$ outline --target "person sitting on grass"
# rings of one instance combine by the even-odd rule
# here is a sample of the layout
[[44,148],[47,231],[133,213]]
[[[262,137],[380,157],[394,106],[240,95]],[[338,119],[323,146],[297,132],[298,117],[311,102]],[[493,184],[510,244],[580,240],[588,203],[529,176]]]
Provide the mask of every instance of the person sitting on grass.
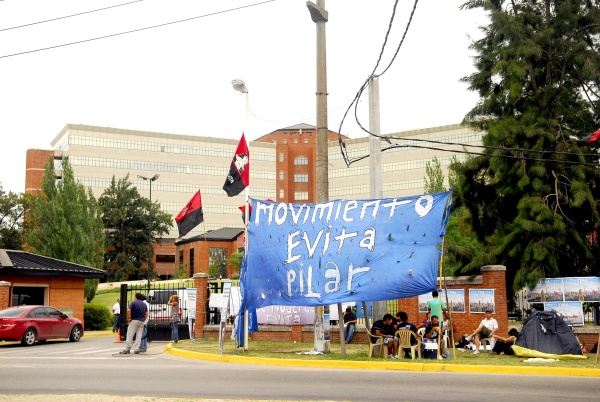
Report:
[[492,351],[498,353],[496,354],[514,355],[512,348],[512,346],[516,340],[519,333],[517,329],[513,328],[508,331],[508,337],[502,337],[498,335],[494,334],[493,337],[497,340]]
[[[393,316],[388,313],[384,315],[382,320],[378,320],[374,322],[371,328],[371,333],[374,335],[383,337],[383,343],[388,347],[389,357],[390,358],[398,359],[397,351],[397,344],[395,336],[394,337],[395,330],[393,326]],[[375,343],[376,339],[371,339],[371,342]]]
[[486,317],[482,320],[478,328],[470,335],[466,337],[467,342],[468,341],[474,340],[475,345],[475,349],[474,354],[479,354],[481,339],[488,338],[492,338],[498,329],[498,324],[496,319],[492,318],[492,311],[488,309],[485,313]]

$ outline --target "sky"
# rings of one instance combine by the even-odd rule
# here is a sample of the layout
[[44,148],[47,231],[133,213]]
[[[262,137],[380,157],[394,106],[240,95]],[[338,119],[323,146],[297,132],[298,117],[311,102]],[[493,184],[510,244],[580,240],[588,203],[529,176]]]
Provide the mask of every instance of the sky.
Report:
[[[212,1],[186,0],[0,0],[0,134],[3,140],[0,177],[4,192],[24,192],[26,150],[30,149],[51,149],[51,142],[67,123],[207,137],[239,139],[243,130],[250,141],[275,130],[301,123],[316,125],[316,28],[304,0],[230,0]],[[325,0],[330,19],[326,24],[328,111],[328,128],[338,133],[344,114],[364,82],[374,72],[380,75],[380,122],[382,134],[460,123],[467,112],[477,104],[478,96],[459,80],[475,71],[469,42],[482,36],[478,27],[489,24],[486,15],[479,10],[459,10],[464,0],[418,0],[411,24],[397,55],[393,61],[415,1],[399,0],[392,28],[378,68],[377,64],[392,15],[395,0]],[[340,132],[354,139],[367,136],[356,124],[352,107]],[[368,127],[368,90],[359,101],[357,114],[363,126]],[[248,97],[232,89],[231,80],[243,79],[249,91]],[[246,101],[251,111],[246,121]]]

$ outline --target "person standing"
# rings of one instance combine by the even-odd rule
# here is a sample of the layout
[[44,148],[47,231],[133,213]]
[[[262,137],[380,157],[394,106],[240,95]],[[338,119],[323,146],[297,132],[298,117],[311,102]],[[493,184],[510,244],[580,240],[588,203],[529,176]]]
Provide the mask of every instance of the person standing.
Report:
[[[127,318],[129,323],[128,325],[126,343],[126,348],[119,354],[130,354],[133,345],[134,354],[140,354],[139,347],[141,342],[142,334],[144,326],[144,322],[148,316],[148,310],[142,299],[142,293],[135,293],[135,300],[130,303],[127,310]],[[133,341],[135,336],[135,342]]]
[[113,327],[112,331],[113,333],[118,331],[119,330],[120,320],[121,307],[120,306],[120,297],[115,303],[112,308],[112,312],[114,316]]
[[[142,333],[142,337],[139,350],[142,354],[143,353],[147,351],[147,339],[148,331],[149,313],[148,315],[144,322],[143,332]],[[150,306],[148,302],[147,301],[146,296],[142,295],[142,299],[141,299],[146,306],[149,312]]]
[[428,311],[430,314],[431,320],[434,316],[438,316],[438,320],[443,320],[444,314],[447,310],[445,303],[439,299],[437,290],[432,291],[432,299],[428,301],[427,305]]
[[179,311],[179,299],[178,295],[172,295],[169,300],[167,304],[171,307],[170,314],[171,336],[171,342],[177,343],[179,339],[178,338],[178,325],[180,320]]
[[344,327],[344,333],[345,343],[348,344],[352,341],[355,331],[355,326],[357,322],[357,317],[353,312],[351,306],[348,306],[345,312],[343,317]]

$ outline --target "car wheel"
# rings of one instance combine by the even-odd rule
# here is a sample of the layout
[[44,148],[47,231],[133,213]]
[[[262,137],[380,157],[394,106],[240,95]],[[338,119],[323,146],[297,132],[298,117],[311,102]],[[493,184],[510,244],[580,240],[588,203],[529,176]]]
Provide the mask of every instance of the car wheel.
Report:
[[82,335],[82,330],[80,326],[76,325],[77,326],[74,326],[71,332],[69,339],[72,342],[76,342],[80,340]]
[[36,338],[37,336],[35,330],[31,328],[29,328],[25,332],[21,341],[21,344],[27,346],[31,346],[36,342]]

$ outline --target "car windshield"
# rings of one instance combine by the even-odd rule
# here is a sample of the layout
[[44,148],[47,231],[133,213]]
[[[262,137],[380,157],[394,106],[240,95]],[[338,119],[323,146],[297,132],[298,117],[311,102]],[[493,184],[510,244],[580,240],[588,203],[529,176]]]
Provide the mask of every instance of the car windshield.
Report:
[[8,308],[0,311],[0,318],[12,318],[17,317],[23,313],[25,309],[14,307],[10,308]]

